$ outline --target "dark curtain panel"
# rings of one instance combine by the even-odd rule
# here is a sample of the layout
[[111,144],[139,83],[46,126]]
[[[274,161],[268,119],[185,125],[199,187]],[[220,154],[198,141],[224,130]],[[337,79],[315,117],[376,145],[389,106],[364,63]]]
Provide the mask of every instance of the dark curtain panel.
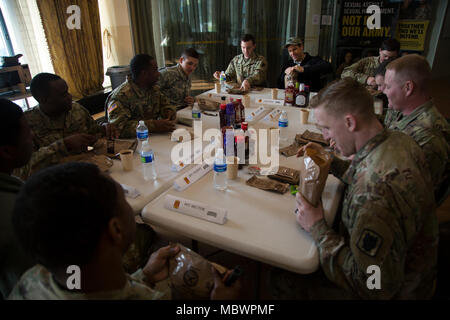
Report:
[[247,32],[256,37],[256,52],[266,57],[269,63],[268,82],[269,86],[275,86],[277,76],[279,75],[283,53],[283,45],[288,37],[295,36],[304,37],[305,12],[306,0],[158,0],[161,30],[161,43],[154,45],[163,47],[165,65],[175,64],[184,48],[193,47],[197,49],[201,55],[199,66],[194,74],[194,78],[210,81],[214,80],[212,74],[217,70],[225,70],[231,59],[236,55],[241,53],[240,44],[240,37]]
[[134,48],[135,54],[139,54],[144,53],[148,54],[154,57],[155,55],[152,20],[152,8],[151,1],[147,0],[129,0],[128,3],[131,23],[132,37]]
[[[103,60],[98,2],[86,0],[38,0],[37,3],[41,17],[55,73],[62,77],[67,83],[71,94],[78,99],[92,94],[103,89],[102,84],[104,79],[103,70]],[[68,18],[67,9],[71,5],[79,5],[81,22],[80,29],[69,29],[66,24]]]

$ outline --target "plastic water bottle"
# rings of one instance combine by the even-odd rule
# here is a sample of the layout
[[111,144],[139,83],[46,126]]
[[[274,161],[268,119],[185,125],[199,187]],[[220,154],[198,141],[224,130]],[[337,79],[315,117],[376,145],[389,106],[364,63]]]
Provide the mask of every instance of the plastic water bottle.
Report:
[[283,110],[280,116],[278,125],[280,130],[280,141],[284,142],[287,141],[287,137],[288,131],[287,133],[288,127],[288,119],[287,112]]
[[225,88],[226,76],[224,71],[222,71],[220,75],[220,80],[221,88],[222,88],[221,90],[223,91],[224,86]]
[[142,143],[147,140],[149,135],[147,126],[146,126],[144,121],[142,120],[140,120],[138,125],[136,129],[136,133],[139,145],[138,146],[137,150],[140,152],[142,149]]
[[192,110],[192,117],[194,121],[200,121],[201,119],[201,112],[197,102],[195,103],[194,104]]
[[215,189],[223,191],[227,188],[227,172],[226,174],[227,167],[226,160],[224,156],[224,151],[222,148],[218,148],[216,152],[214,163],[214,185]]
[[143,169],[143,174],[144,180],[148,181],[151,180],[156,180],[157,176],[157,174],[155,168],[155,159],[154,154],[152,150],[148,141],[149,140],[145,140],[142,144],[141,156],[141,160]]

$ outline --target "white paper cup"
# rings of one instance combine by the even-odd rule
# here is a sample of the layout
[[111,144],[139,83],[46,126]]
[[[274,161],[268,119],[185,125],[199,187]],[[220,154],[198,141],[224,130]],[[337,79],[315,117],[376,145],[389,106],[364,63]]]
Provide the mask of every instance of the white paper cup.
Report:
[[308,122],[309,114],[309,110],[304,108],[301,108],[300,111],[300,116],[301,124],[307,124]]
[[277,88],[273,88],[272,90],[271,88],[272,94],[272,98],[273,100],[277,100],[278,98],[278,90]]
[[244,95],[243,98],[243,104],[245,108],[250,108],[250,96],[248,95]]
[[215,87],[216,93],[219,93],[217,94],[221,93],[221,84],[219,83],[215,83]]
[[132,171],[133,169],[133,150],[127,149],[126,150],[122,150],[119,152],[122,165],[124,171]]
[[234,180],[236,179],[238,175],[239,159],[238,157],[227,157],[227,179],[230,180]]

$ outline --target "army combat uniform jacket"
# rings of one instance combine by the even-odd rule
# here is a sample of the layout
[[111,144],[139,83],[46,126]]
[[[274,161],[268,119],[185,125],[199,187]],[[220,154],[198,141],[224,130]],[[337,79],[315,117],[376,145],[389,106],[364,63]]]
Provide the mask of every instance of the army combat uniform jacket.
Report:
[[72,135],[82,133],[100,136],[105,136],[105,129],[94,120],[87,109],[75,102],[72,102],[72,109],[57,119],[50,118],[38,106],[24,113],[33,134],[33,153],[31,158],[27,165],[22,168],[15,170],[14,174],[24,180],[37,171],[51,165],[59,163],[63,158],[69,155],[63,139]]
[[167,97],[161,93],[159,86],[155,85],[150,89],[142,89],[135,84],[130,78],[114,90],[109,96],[106,102],[106,113],[109,123],[114,124],[120,134],[120,138],[136,138],[136,129],[140,120],[144,120],[150,132],[154,130],[155,127],[152,120],[162,119],[166,119],[169,109],[176,113],[176,108],[172,105]]
[[345,68],[341,75],[341,78],[349,77],[354,79],[365,86],[368,77],[372,76],[376,69],[380,64],[379,60],[379,56],[375,57],[367,57],[362,59],[348,67]]
[[245,59],[244,54],[236,55],[231,61],[225,73],[226,75],[227,81],[236,82],[241,85],[244,80],[247,80],[251,86],[262,86],[266,84],[268,63],[265,58],[253,52],[249,59]]
[[[402,133],[385,130],[370,140],[363,148],[358,151],[345,173],[337,169],[347,166],[332,166],[333,173],[347,184],[343,202],[341,226],[339,233],[328,227],[323,218],[311,228],[311,234],[319,249],[321,266],[328,279],[340,287],[364,299],[425,299],[431,297],[436,273],[438,237],[438,228],[433,194],[429,191],[431,187],[431,182],[423,153],[413,139]],[[373,273],[371,266],[379,267],[380,289],[369,289],[368,282],[374,284],[369,278]]]
[[152,289],[142,282],[143,274],[141,269],[132,275],[127,275],[127,280],[125,286],[121,290],[117,290],[105,292],[83,293],[76,291],[71,291],[60,286],[54,279],[51,273],[44,267],[40,265],[36,265],[25,273],[8,298],[10,300],[155,300],[166,299],[165,293]]
[[444,183],[448,184],[448,179],[450,175],[449,161],[450,159],[450,126],[445,118],[439,112],[431,100],[414,110],[411,114],[404,116],[398,111],[393,111],[392,119],[385,121],[385,126],[389,129],[403,132],[409,135],[418,143],[425,155],[426,160],[429,166],[434,187],[437,203],[441,202],[441,195],[446,192],[440,190],[445,189],[449,186],[443,186]]
[[186,105],[185,98],[191,95],[191,78],[185,74],[181,66],[182,65],[177,64],[176,66],[166,68],[160,72],[161,74],[158,84],[162,93],[170,98],[170,103],[174,105],[178,108]]

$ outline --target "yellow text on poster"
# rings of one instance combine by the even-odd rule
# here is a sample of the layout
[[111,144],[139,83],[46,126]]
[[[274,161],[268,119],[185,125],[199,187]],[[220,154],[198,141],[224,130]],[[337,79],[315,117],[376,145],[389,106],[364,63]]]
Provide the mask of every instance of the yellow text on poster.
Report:
[[408,50],[423,51],[429,22],[428,20],[399,20],[397,25],[396,38],[400,43],[402,50]]

